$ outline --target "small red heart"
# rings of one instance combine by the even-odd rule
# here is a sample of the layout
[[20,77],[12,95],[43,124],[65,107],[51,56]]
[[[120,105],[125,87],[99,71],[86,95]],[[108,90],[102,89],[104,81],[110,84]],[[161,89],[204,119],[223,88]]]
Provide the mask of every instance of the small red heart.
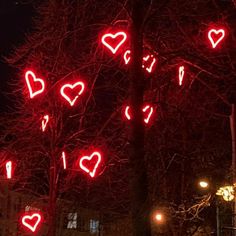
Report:
[[35,213],[31,215],[26,215],[22,217],[22,224],[33,232],[35,232],[35,231],[41,220],[41,215],[37,213]]
[[47,125],[49,121],[49,115],[44,115],[42,121],[41,127],[43,132],[46,130]]
[[183,79],[185,71],[184,73],[184,66],[180,66],[179,69],[179,84],[181,87]]
[[213,48],[217,48],[216,47],[220,42],[221,41],[222,41],[225,35],[225,30],[223,29],[215,30],[217,29],[211,29],[208,33],[208,37],[211,43]]
[[152,55],[148,55],[144,57],[143,58],[143,63],[142,67],[145,68],[150,74],[153,70],[154,66],[156,63],[156,58]]
[[73,84],[66,84],[61,87],[60,92],[62,96],[63,97],[69,102],[71,106],[73,106],[78,98],[83,92],[85,87],[83,82],[80,81]]
[[151,116],[153,112],[153,107],[149,105],[146,105],[142,110],[146,116],[146,118],[144,118],[144,122],[147,124],[148,124]]
[[124,56],[123,56],[126,66],[128,64],[131,58],[130,53],[131,55],[131,51],[129,50],[127,50],[124,54]]
[[43,92],[45,88],[45,84],[43,80],[39,78],[36,78],[35,74],[31,71],[27,71],[25,74],[25,79],[29,90],[30,96],[30,98],[32,98],[37,95]]
[[102,39],[102,43],[110,50],[111,50],[113,54],[115,54],[122,44],[126,41],[127,37],[126,33],[124,32],[118,32],[114,34],[109,33],[104,35],[103,35]]
[[85,156],[81,158],[79,164],[81,169],[85,171],[87,173],[92,177],[94,177],[99,164],[100,164],[101,160],[101,154],[98,152],[94,152],[89,156]]
[[12,177],[12,161],[7,161],[6,164],[6,171],[7,179],[11,179]]
[[[148,55],[144,57],[143,58],[142,68],[145,68],[150,74],[153,70],[154,66],[156,63],[156,58],[152,55]],[[131,52],[130,50],[126,50],[126,51],[123,56],[126,66],[130,61],[131,57]]]
[[[152,115],[154,110],[152,106],[148,105],[146,105],[142,110],[145,115],[144,120],[145,123],[148,124],[150,119]],[[128,120],[131,120],[130,109],[130,107],[128,106],[126,106],[125,111],[125,115]]]

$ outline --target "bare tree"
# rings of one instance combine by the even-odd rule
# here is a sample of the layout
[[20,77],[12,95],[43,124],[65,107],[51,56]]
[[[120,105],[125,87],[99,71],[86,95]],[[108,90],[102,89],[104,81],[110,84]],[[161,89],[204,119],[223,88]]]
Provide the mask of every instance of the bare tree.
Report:
[[[151,235],[150,222],[150,213],[154,208],[164,206],[170,209],[171,220],[166,235],[187,235],[187,231],[199,216],[209,199],[199,203],[195,195],[194,180],[206,173],[217,179],[224,180],[230,165],[230,138],[228,118],[230,103],[234,101],[235,83],[235,49],[232,45],[234,39],[230,32],[224,46],[219,51],[210,49],[206,38],[208,27],[212,21],[221,23],[228,29],[233,29],[233,13],[232,2],[223,4],[215,1],[135,1],[109,1],[103,2],[66,0],[68,1],[49,1],[37,9],[40,15],[36,22],[35,32],[27,36],[25,44],[16,50],[8,62],[19,67],[22,79],[25,68],[34,68],[42,77],[47,78],[47,92],[45,96],[35,100],[29,100],[26,95],[24,80],[14,80],[14,111],[1,122],[4,128],[3,145],[7,151],[14,154],[19,171],[16,175],[20,183],[17,187],[28,189],[42,195],[49,195],[48,222],[50,226],[49,236],[55,235],[56,198],[61,197],[70,198],[79,197],[81,205],[92,207],[110,216],[132,213],[134,235]],[[122,66],[122,57],[111,58],[103,49],[98,41],[101,34],[109,27],[130,31],[130,46],[133,59],[127,70]],[[98,180],[91,183],[84,178],[78,178],[79,172],[73,164],[81,151],[92,146],[98,146],[103,150],[105,158]],[[58,92],[61,83],[80,76],[86,82],[87,92],[80,100],[75,109],[69,109],[59,98]],[[156,71],[150,75],[144,75],[141,67],[143,54],[146,50],[151,52],[159,59]],[[143,102],[150,102],[156,106],[156,118],[151,127],[144,127],[141,109]],[[134,112],[132,122],[126,125],[121,117],[122,108],[128,100]],[[63,150],[67,151],[71,157],[69,164],[72,168],[65,175],[61,169],[60,155]],[[48,131],[43,134],[40,129],[40,119],[47,111],[52,119]],[[183,87],[179,87],[177,81],[177,67],[184,64],[187,69]]]

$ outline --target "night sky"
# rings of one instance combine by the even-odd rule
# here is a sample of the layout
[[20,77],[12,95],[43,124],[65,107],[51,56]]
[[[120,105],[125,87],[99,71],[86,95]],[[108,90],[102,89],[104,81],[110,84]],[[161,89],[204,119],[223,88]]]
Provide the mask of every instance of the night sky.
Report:
[[14,48],[15,47],[21,45],[24,41],[24,37],[26,33],[30,32],[32,25],[32,19],[34,12],[33,3],[36,1],[32,0],[21,0],[17,1],[9,0],[0,0],[0,26],[1,30],[0,45],[1,54],[0,55],[0,91],[1,89],[0,96],[0,112],[6,111],[7,105],[11,106],[7,98],[6,92],[8,92],[8,88],[7,83],[13,76],[17,76],[16,71],[8,65],[6,63],[4,60],[4,56],[10,55]]

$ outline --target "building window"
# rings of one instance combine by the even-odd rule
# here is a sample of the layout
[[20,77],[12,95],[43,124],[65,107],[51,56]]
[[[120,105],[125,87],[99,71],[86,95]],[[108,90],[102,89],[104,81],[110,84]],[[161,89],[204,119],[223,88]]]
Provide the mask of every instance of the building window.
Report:
[[67,229],[76,229],[77,227],[77,213],[68,213],[67,220],[68,218]]
[[93,233],[98,233],[99,231],[99,221],[97,220],[90,219],[90,233],[95,234]]
[[32,211],[40,211],[40,209],[35,207],[32,207],[28,205],[26,206],[25,207],[25,212]]

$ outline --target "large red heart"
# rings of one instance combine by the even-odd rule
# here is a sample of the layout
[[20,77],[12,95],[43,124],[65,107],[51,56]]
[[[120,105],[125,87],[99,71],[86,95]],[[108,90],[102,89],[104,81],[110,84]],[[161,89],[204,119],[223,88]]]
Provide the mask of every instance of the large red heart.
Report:
[[94,177],[96,173],[97,168],[101,161],[101,154],[98,152],[94,152],[89,156],[85,156],[81,158],[79,164],[81,169],[85,171],[87,173],[92,177]]
[[61,87],[60,92],[63,97],[69,102],[71,106],[73,106],[78,98],[83,92],[85,87],[83,82],[80,81],[73,84],[66,84]]
[[110,50],[111,50],[113,54],[115,54],[122,44],[126,41],[127,37],[126,33],[121,31],[122,32],[118,32],[114,34],[109,33],[104,35],[103,35],[102,39],[102,43]]
[[145,68],[150,74],[153,70],[154,66],[156,62],[156,58],[152,55],[148,55],[144,57],[143,58],[143,63],[142,67]]
[[[145,115],[144,120],[145,123],[148,124],[151,117],[153,113],[153,109],[154,110],[152,106],[148,105],[147,105],[145,106],[144,106],[142,110]],[[128,120],[131,120],[130,109],[130,107],[128,106],[126,106],[125,111],[125,115]]]
[[37,95],[43,92],[45,88],[45,84],[43,80],[39,78],[36,78],[35,74],[31,71],[27,71],[25,74],[25,79],[29,90],[30,96],[30,98],[32,98]]
[[35,232],[35,231],[41,220],[41,215],[39,213],[35,213],[31,215],[26,215],[22,217],[22,224],[33,232]]
[[225,30],[223,29],[215,30],[217,29],[211,29],[208,33],[208,37],[211,43],[213,48],[217,48],[216,47],[220,42],[221,41],[222,41],[225,35]]

